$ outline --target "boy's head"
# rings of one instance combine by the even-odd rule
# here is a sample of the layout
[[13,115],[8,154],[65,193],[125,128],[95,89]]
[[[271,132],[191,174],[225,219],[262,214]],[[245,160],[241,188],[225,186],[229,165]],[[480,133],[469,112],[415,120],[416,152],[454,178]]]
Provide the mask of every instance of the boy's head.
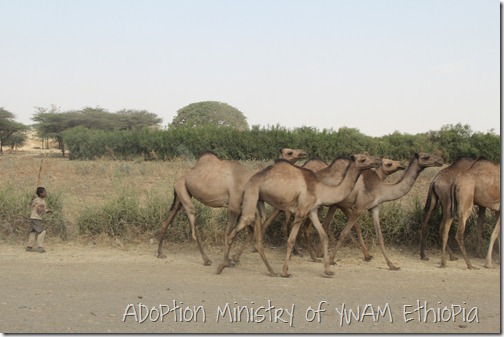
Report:
[[46,193],[46,191],[44,187],[38,187],[36,191],[37,196],[40,197],[45,197]]

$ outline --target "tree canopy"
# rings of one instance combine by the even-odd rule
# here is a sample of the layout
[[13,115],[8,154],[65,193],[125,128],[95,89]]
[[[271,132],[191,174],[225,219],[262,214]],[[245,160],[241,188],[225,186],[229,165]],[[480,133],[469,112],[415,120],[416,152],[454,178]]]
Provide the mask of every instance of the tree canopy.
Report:
[[173,120],[170,126],[174,128],[181,127],[199,127],[204,126],[231,127],[241,131],[248,130],[248,125],[246,118],[242,112],[226,103],[214,101],[205,101],[203,102],[193,103],[177,111],[177,115]]
[[8,145],[14,145],[18,144],[26,139],[24,133],[28,128],[28,127],[18,122],[14,121],[15,115],[2,107],[0,107],[0,154],[4,153],[3,152],[3,146]]
[[85,107],[80,110],[61,112],[58,107],[53,105],[49,108],[37,107],[38,112],[31,118],[36,122],[34,126],[37,131],[37,135],[43,139],[52,139],[56,141],[64,156],[65,156],[65,151],[63,135],[65,131],[79,126],[84,128],[107,131],[126,130],[140,129],[144,127],[157,127],[162,120],[158,116],[145,110],[124,109],[114,113],[109,112],[105,109],[98,107]]

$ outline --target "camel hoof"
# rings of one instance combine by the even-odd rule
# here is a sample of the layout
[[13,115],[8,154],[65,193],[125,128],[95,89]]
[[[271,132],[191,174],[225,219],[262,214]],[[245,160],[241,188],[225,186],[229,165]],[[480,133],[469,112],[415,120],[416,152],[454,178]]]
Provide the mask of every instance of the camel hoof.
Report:
[[293,275],[288,273],[285,273],[281,274],[281,277],[286,278],[291,278],[292,276]]
[[333,276],[335,273],[332,271],[330,271],[326,270],[325,272],[324,270],[324,275],[329,276]]
[[223,270],[226,266],[225,264],[220,264],[217,269],[217,274],[221,274]]
[[388,267],[390,268],[389,269],[393,271],[401,270],[399,269],[401,268],[393,265],[392,265]]
[[452,257],[451,256],[450,261],[456,261],[460,259],[457,257]]
[[164,259],[168,258],[167,257],[166,255],[162,254],[158,254],[157,258]]
[[332,261],[331,260],[330,265],[337,265],[337,262],[336,261]]
[[303,254],[299,251],[295,249],[294,249],[292,254],[296,256],[303,257]]
[[371,255],[367,256],[365,256],[364,259],[364,261],[369,262],[372,260],[373,260],[374,257]]
[[210,260],[205,260],[204,262],[204,266],[210,266],[212,263],[212,261]]
[[236,254],[232,256],[232,259],[233,263],[238,264],[240,262],[240,258],[241,256]]
[[424,261],[429,261],[430,259],[431,258],[425,256],[420,258],[420,259]]
[[488,269],[496,269],[494,268],[496,267],[491,264],[485,264],[485,266],[484,267]]

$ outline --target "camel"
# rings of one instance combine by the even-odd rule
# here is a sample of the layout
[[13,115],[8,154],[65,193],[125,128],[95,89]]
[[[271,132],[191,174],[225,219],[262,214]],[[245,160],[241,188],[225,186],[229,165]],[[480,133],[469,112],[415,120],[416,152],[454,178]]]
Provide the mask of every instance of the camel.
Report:
[[[420,173],[427,167],[442,166],[443,162],[442,158],[438,156],[426,153],[416,153],[410,163],[401,179],[396,183],[388,183],[383,181],[375,171],[369,170],[362,172],[363,177],[358,183],[350,195],[345,199],[335,205],[332,205],[323,224],[323,228],[327,229],[331,222],[336,208],[342,209],[347,218],[347,222],[331,254],[330,263],[335,264],[335,256],[337,251],[347,236],[361,214],[366,210],[370,212],[375,230],[380,246],[383,255],[390,270],[396,270],[401,269],[392,263],[386,254],[379,219],[379,205],[384,202],[396,200],[402,197],[410,190]],[[365,252],[364,252],[366,260],[372,258]]]
[[329,166],[326,162],[318,158],[311,158],[302,165],[302,167],[310,170],[314,172],[316,172],[326,168]]
[[[464,241],[464,234],[466,222],[472,210],[474,205],[494,210],[498,217],[497,222],[491,236],[485,267],[492,268],[492,251],[495,240],[498,236],[500,229],[500,165],[491,162],[485,159],[481,158],[473,163],[468,169],[457,176],[451,189],[454,203],[453,210],[457,212],[459,220],[456,236],[456,240],[458,243],[467,265],[468,269],[475,269],[468,258],[466,253]],[[448,235],[452,221],[450,218],[446,223],[444,227],[442,239],[443,244],[442,248],[441,267],[446,267],[446,250]]]
[[[400,170],[403,170],[407,167],[399,161],[392,160],[387,158],[381,158],[382,164],[383,165],[373,170],[381,181],[385,181],[386,177]],[[363,253],[365,261],[370,261],[372,258],[368,251],[362,236],[362,231],[359,224],[356,222],[354,226],[358,236],[360,246]],[[356,191],[356,189],[365,187],[365,183],[361,181],[370,175],[366,173],[360,175],[360,177],[354,188],[353,194],[366,193],[365,191]],[[326,184],[331,184],[331,181],[324,178],[324,171],[320,171],[315,173],[320,181]],[[314,248],[310,244],[309,248],[309,252],[312,259],[315,263],[319,261],[314,252]],[[330,207],[326,217],[332,220],[337,207]],[[329,222],[324,220],[324,228],[328,234]],[[311,223],[307,223],[306,232],[310,234],[310,230]],[[349,214],[347,210],[341,207],[342,210],[348,218]],[[309,234],[307,234],[307,242],[311,243],[312,241]]]
[[328,250],[328,238],[320,223],[317,213],[318,208],[323,205],[334,204],[344,199],[352,190],[361,172],[367,169],[377,167],[381,164],[381,160],[366,155],[356,154],[351,157],[347,166],[345,177],[339,185],[332,187],[320,183],[314,173],[307,169],[297,167],[284,160],[277,160],[274,165],[267,167],[250,178],[245,188],[242,207],[242,211],[239,222],[235,228],[230,232],[226,241],[223,263],[216,269],[219,275],[224,268],[231,265],[229,254],[234,238],[239,231],[255,222],[254,234],[256,247],[271,276],[278,276],[269,264],[264,253],[261,225],[265,202],[280,210],[287,211],[295,215],[294,222],[288,240],[287,252],[281,276],[289,278],[288,264],[301,222],[307,216],[311,219],[321,238],[324,248],[324,274],[329,275],[335,274],[329,269]]
[[[439,226],[440,235],[442,238],[445,224],[452,216],[451,208],[452,204],[451,188],[455,180],[456,176],[468,169],[476,160],[469,157],[460,157],[448,167],[444,168],[437,173],[430,184],[425,206],[423,220],[420,231],[420,258],[423,260],[429,260],[425,253],[425,243],[426,229],[430,218],[439,201],[442,211],[442,219]],[[479,207],[477,224],[478,230],[477,234],[478,238],[477,256],[482,257],[483,238],[482,237],[484,219],[486,207]],[[446,246],[451,262],[457,259],[448,245]]]
[[[329,167],[329,165],[324,161],[318,158],[312,158],[305,162],[302,167],[310,170],[316,172]],[[289,235],[289,223],[291,219],[292,214],[285,212],[284,221],[282,224],[282,232],[284,235],[285,239],[287,239]],[[275,210],[270,217],[266,221],[267,224],[263,227],[263,236],[268,227],[271,222],[277,215],[281,211]],[[293,249],[293,254],[297,255],[301,255],[297,249],[295,245]]]
[[[164,234],[180,209],[183,208],[188,217],[193,239],[197,242],[197,245],[206,266],[212,263],[203,250],[195,223],[195,207],[191,200],[193,197],[207,206],[217,208],[226,207],[229,213],[226,233],[235,226],[241,210],[242,198],[245,185],[254,172],[238,162],[219,159],[214,153],[206,152],[200,156],[195,165],[175,182],[173,202],[168,215],[163,222],[161,227],[158,248],[158,258],[166,258],[162,251]],[[280,157],[293,163],[308,156],[304,150],[284,148],[280,150]]]

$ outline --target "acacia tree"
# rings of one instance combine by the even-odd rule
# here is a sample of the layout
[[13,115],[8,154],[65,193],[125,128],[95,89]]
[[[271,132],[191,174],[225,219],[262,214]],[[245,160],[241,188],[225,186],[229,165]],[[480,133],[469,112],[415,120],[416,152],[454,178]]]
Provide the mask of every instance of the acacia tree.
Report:
[[204,126],[231,127],[242,131],[244,130],[248,130],[248,124],[245,117],[241,111],[225,103],[214,101],[205,101],[203,102],[193,103],[177,111],[177,115],[173,120],[170,127],[197,127]]
[[0,154],[3,154],[3,146],[12,144],[11,140],[13,140],[18,134],[18,137],[29,128],[21,123],[14,121],[15,115],[1,107],[0,110]]

